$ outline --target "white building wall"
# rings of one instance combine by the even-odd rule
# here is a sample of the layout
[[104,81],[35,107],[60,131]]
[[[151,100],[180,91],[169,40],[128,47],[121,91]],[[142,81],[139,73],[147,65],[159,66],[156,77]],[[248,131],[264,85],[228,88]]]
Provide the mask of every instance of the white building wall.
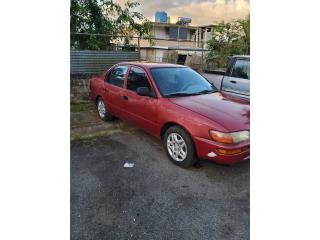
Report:
[[154,34],[156,38],[161,38],[165,39],[169,38],[169,34],[167,34],[166,29],[165,27],[159,27],[155,26],[154,29],[155,33],[154,31]]

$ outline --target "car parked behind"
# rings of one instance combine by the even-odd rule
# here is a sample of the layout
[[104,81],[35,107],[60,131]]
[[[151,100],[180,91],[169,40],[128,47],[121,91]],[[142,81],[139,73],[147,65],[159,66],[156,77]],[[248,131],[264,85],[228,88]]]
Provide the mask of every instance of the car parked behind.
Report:
[[220,90],[228,93],[231,94],[248,99],[250,99],[250,56],[246,56],[242,55],[244,56],[234,56],[230,59],[226,72],[223,77]]

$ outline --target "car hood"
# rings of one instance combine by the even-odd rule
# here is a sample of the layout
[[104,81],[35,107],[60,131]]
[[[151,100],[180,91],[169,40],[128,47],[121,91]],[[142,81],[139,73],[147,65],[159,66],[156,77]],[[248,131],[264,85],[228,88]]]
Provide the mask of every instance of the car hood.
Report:
[[230,132],[234,131],[249,130],[250,128],[250,106],[248,101],[232,98],[226,96],[221,94],[220,92],[215,92],[217,93],[199,95],[183,97],[169,98],[170,101],[175,104],[190,110],[199,114],[223,126],[226,130]]

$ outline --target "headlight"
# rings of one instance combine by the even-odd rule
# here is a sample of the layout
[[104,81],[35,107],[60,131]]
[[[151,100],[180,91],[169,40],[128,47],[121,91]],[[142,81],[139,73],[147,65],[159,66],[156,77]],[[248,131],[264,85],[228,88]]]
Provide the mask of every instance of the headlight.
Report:
[[250,132],[248,131],[242,131],[229,133],[225,133],[212,130],[210,130],[209,133],[212,139],[217,142],[227,144],[236,144],[241,142],[246,141],[250,139]]

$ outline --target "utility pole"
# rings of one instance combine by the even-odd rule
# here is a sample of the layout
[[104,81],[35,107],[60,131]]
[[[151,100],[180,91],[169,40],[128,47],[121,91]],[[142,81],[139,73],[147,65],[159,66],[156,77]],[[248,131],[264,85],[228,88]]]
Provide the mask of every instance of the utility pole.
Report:
[[202,53],[201,62],[201,71],[203,72],[204,65],[203,67],[204,61],[204,43],[202,39],[202,48],[201,55]]
[[139,61],[141,61],[141,55],[140,42],[140,37],[138,37],[138,51]]

